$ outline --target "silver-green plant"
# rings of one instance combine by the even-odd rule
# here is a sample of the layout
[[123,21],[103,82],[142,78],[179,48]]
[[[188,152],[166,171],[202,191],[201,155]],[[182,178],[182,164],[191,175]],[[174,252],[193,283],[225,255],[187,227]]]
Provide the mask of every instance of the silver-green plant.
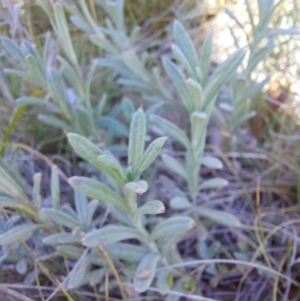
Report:
[[[156,273],[156,268],[158,264],[166,265],[168,253],[175,243],[179,241],[187,231],[193,227],[194,221],[187,217],[174,217],[158,222],[150,231],[146,229],[147,221],[143,219],[145,215],[155,215],[163,213],[165,209],[164,204],[158,200],[149,201],[139,206],[138,201],[138,195],[144,194],[148,189],[148,183],[140,178],[142,174],[150,165],[158,155],[168,137],[157,138],[145,150],[146,128],[146,116],[141,108],[133,115],[130,129],[128,151],[128,166],[125,172],[116,158],[109,153],[101,150],[85,138],[76,134],[68,134],[69,141],[77,154],[104,172],[115,184],[115,191],[106,185],[90,178],[80,177],[72,177],[69,181],[74,189],[94,199],[99,200],[117,216],[122,212],[125,225],[117,225],[109,224],[98,229],[94,229],[83,235],[81,239],[84,246],[91,248],[104,247],[124,240],[135,239],[139,240],[144,249],[144,253],[138,265],[134,278],[134,286],[137,291],[142,292],[146,291],[150,285]],[[125,253],[127,244],[121,245]],[[132,247],[129,245],[128,253]]]
[[[75,133],[67,133],[68,140],[77,154],[106,174],[108,182],[100,182],[92,178],[76,176],[69,179],[69,183],[76,190],[75,197],[75,211],[69,206],[61,205],[59,189],[58,169],[55,165],[52,169],[51,188],[52,205],[48,208],[42,205],[40,192],[41,174],[37,173],[34,177],[34,185],[31,201],[15,181],[2,168],[0,174],[2,181],[0,185],[3,194],[0,199],[0,206],[13,208],[33,219],[33,223],[24,224],[14,227],[0,235],[0,245],[10,245],[15,242],[28,240],[36,230],[42,229],[53,234],[43,239],[43,244],[55,246],[57,252],[69,258],[78,260],[67,279],[67,288],[71,289],[95,281],[95,270],[90,270],[91,266],[96,266],[99,274],[96,278],[100,282],[109,268],[108,262],[97,253],[103,249],[111,255],[117,266],[124,260],[137,269],[132,276],[135,289],[139,292],[145,292],[151,284],[155,276],[159,277],[158,287],[166,292],[169,288],[168,275],[165,271],[156,272],[156,266],[168,266],[168,261],[172,256],[172,248],[194,225],[194,220],[188,217],[174,216],[167,219],[151,219],[151,225],[145,216],[162,214],[165,210],[164,204],[158,200],[152,200],[142,203],[138,200],[138,195],[144,194],[148,189],[148,184],[145,180],[141,180],[141,176],[149,167],[159,154],[168,137],[156,138],[145,150],[147,121],[144,111],[140,109],[133,114],[130,129],[128,149],[128,166],[125,171],[118,160],[108,151],[102,150],[86,138]],[[93,217],[99,205],[99,201],[101,206],[107,209],[119,224],[111,222],[103,226],[98,218]],[[131,239],[139,240],[139,244],[126,242],[122,242]],[[51,225],[50,220],[60,227]],[[86,196],[92,199],[89,203]]]
[[159,68],[155,66],[149,71],[147,65],[149,62],[149,52],[142,50],[138,42],[140,35],[141,27],[135,26],[129,31],[125,23],[124,8],[124,0],[98,0],[97,3],[102,7],[106,14],[105,26],[99,26],[92,16],[85,0],[79,0],[79,6],[80,10],[73,8],[72,11],[71,21],[79,28],[84,31],[92,42],[105,52],[105,57],[97,60],[99,65],[112,69],[118,77],[118,83],[128,88],[132,91],[137,91],[142,95],[142,99],[152,102],[163,102],[171,98],[163,84],[163,80],[160,74]]
[[216,158],[204,156],[204,150],[205,146],[208,122],[211,116],[215,106],[215,102],[219,92],[223,86],[233,75],[238,67],[243,61],[245,54],[245,50],[239,50],[234,53],[224,62],[220,65],[211,77],[208,76],[212,44],[212,36],[210,35],[205,39],[202,51],[201,57],[199,58],[194,45],[191,40],[188,34],[180,23],[176,21],[174,24],[173,33],[175,42],[172,46],[173,53],[177,61],[183,65],[188,76],[187,79],[177,64],[173,62],[168,58],[163,58],[163,65],[177,92],[190,118],[190,137],[175,124],[157,115],[150,116],[150,120],[159,130],[168,134],[184,146],[186,153],[183,164],[178,160],[166,154],[163,155],[163,160],[166,166],[172,171],[180,176],[188,185],[189,197],[195,202],[199,191],[207,189],[220,188],[228,184],[227,180],[216,178],[204,181],[199,184],[199,174],[201,165],[215,169],[222,168],[222,162]]
[[39,114],[39,119],[48,125],[62,129],[66,131],[74,131],[91,137],[96,141],[101,140],[101,134],[98,129],[105,104],[106,96],[104,95],[97,101],[96,105],[92,103],[91,85],[97,69],[97,64],[93,63],[83,72],[80,67],[78,61],[72,42],[67,21],[63,7],[60,3],[56,3],[53,8],[53,13],[43,0],[45,10],[49,10],[48,15],[64,56],[58,54],[53,46],[53,40],[50,33],[46,34],[42,53],[39,53],[36,46],[25,39],[19,44],[14,40],[4,36],[0,37],[2,46],[10,60],[13,64],[14,68],[6,69],[5,72],[22,78],[24,82],[32,84],[37,88],[41,89],[40,95],[35,95],[21,96],[16,102],[17,106],[24,104],[38,106],[44,108],[44,114]]
[[[244,25],[239,20],[230,10],[226,9],[227,14],[234,20],[239,28],[241,28],[247,39],[249,52],[247,59],[241,69],[241,72],[234,74],[230,81],[229,94],[227,98],[224,94],[224,100],[220,102],[216,111],[219,119],[233,141],[235,146],[238,131],[244,124],[257,114],[253,109],[253,102],[263,88],[270,80],[270,76],[266,76],[264,80],[259,80],[259,71],[256,72],[259,64],[265,62],[272,51],[275,45],[274,37],[279,34],[299,34],[299,31],[292,29],[274,29],[270,28],[271,23],[274,18],[274,14],[277,7],[282,1],[278,1],[275,5],[275,0],[257,0],[258,10],[258,20],[257,20],[250,3],[246,0],[247,13],[251,27],[251,32],[247,32]],[[232,37],[233,37],[236,48],[240,49],[239,41],[233,29],[229,27]],[[258,99],[264,99],[261,95]]]

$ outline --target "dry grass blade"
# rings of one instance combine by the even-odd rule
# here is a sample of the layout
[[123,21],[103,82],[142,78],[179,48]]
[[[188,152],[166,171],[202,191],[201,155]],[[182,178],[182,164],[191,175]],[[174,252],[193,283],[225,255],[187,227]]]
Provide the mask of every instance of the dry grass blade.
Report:
[[157,270],[169,269],[183,267],[201,265],[215,264],[222,263],[227,264],[242,265],[262,270],[270,273],[274,275],[275,276],[279,277],[288,281],[294,285],[300,288],[300,283],[297,281],[285,275],[284,274],[273,269],[256,263],[243,261],[239,260],[223,259],[208,259],[206,260],[198,260],[181,263],[168,266],[169,267],[158,268]]
[[13,290],[8,288],[6,285],[0,284],[0,292],[10,296],[14,298],[19,301],[34,301],[34,300],[19,293]]

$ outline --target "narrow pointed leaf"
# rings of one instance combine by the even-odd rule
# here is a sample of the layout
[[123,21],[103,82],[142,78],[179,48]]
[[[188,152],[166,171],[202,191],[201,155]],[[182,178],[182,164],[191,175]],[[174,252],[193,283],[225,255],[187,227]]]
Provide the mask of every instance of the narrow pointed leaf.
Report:
[[94,198],[106,202],[111,205],[115,206],[120,209],[126,211],[128,210],[125,200],[105,185],[95,180],[89,178],[83,177],[73,177],[69,179],[69,181],[70,185],[75,189],[79,191],[92,198]]
[[75,265],[72,271],[71,272],[70,277],[68,281],[68,289],[74,289],[82,285],[81,284],[81,283],[84,278],[84,277],[87,272],[88,267],[90,263],[89,257],[85,257],[82,259],[81,257],[79,260]]
[[191,134],[192,146],[197,156],[199,156],[202,154],[204,147],[205,139],[206,135],[207,119],[208,119],[206,114],[201,112],[193,112],[190,117],[191,123]]
[[167,134],[168,134],[176,140],[183,144],[186,148],[187,149],[189,149],[190,145],[189,139],[188,138],[184,132],[176,125],[169,121],[157,115],[151,115],[150,117],[150,121],[153,123]]
[[198,213],[200,215],[210,219],[220,224],[230,227],[241,227],[242,224],[241,223],[237,217],[230,213],[218,210],[203,208],[199,208]]
[[88,201],[85,195],[77,190],[75,190],[74,196],[75,202],[75,206],[79,221],[82,225],[86,225],[87,219]]
[[70,233],[58,233],[49,236],[43,239],[43,243],[49,245],[54,245],[72,243],[79,243],[80,241],[80,237],[75,235],[73,235]]
[[109,225],[111,226],[106,226],[98,230],[94,230],[90,232],[83,237],[82,242],[84,246],[89,247],[103,246],[115,243],[123,240],[132,239],[138,239],[143,241],[143,237],[140,232],[139,233],[136,229],[123,226],[117,226]]
[[196,111],[200,111],[202,107],[203,101],[203,90],[201,85],[193,79],[189,78],[186,82],[187,85],[191,95],[194,105],[194,107]]
[[13,40],[8,38],[9,37],[2,36],[1,38],[1,42],[4,47],[6,52],[14,59],[18,61],[20,63],[24,63],[25,59],[25,58],[22,53],[18,44]]
[[71,229],[74,229],[80,226],[80,223],[72,216],[71,215],[64,212],[63,211],[51,208],[44,208],[43,210],[42,208],[41,214],[57,224],[60,225],[67,227]]
[[173,34],[175,42],[183,53],[184,53],[190,65],[194,68],[199,65],[197,54],[195,47],[192,41],[187,32],[181,23],[177,21],[174,22],[173,30]]
[[163,65],[176,90],[182,101],[184,105],[189,112],[193,112],[193,104],[191,98],[191,96],[188,88],[185,82],[185,80],[184,76],[180,70],[170,59],[164,57],[163,61]]
[[135,173],[138,178],[151,164],[156,158],[159,154],[165,142],[168,138],[169,137],[162,137],[154,140],[148,147],[141,158],[141,159],[137,164],[137,165]]
[[115,157],[109,154],[102,154],[97,157],[97,159],[100,163],[102,167],[102,169],[106,174],[110,176],[121,186],[123,186],[125,181],[125,175],[122,167],[118,161]]
[[36,207],[39,208],[41,207],[41,202],[40,187],[42,175],[42,173],[36,173],[34,176],[33,196],[33,202]]
[[79,259],[83,252],[83,249],[81,248],[69,245],[61,245],[56,247],[56,251],[60,254],[70,259],[74,260]]
[[244,59],[245,55],[245,49],[240,49],[232,54],[219,66],[215,72],[210,78],[204,89],[204,95],[203,95],[205,102],[205,111],[210,115],[213,109],[216,98],[224,84],[233,76],[236,70],[241,63]]
[[142,109],[139,109],[138,111],[133,114],[132,122],[131,122],[129,138],[128,157],[128,165],[133,168],[133,169],[137,167],[137,165],[141,159],[144,152],[145,141],[146,131],[146,118],[144,113]]
[[69,124],[62,120],[54,116],[47,115],[41,114],[37,116],[39,120],[40,121],[52,127],[58,128],[65,131],[71,131],[72,129],[72,128]]
[[208,73],[210,65],[211,56],[212,52],[212,42],[213,38],[212,34],[209,34],[205,39],[203,43],[201,54],[200,63],[202,76],[201,81],[202,79],[202,85],[204,86],[207,80]]
[[119,242],[112,244],[104,247],[104,248],[112,258],[115,258],[119,260],[123,260],[129,262],[139,262],[145,254],[147,251],[146,247],[144,247],[127,243]]
[[182,164],[179,161],[172,157],[166,154],[163,154],[162,157],[163,162],[166,166],[169,169],[179,175],[185,180],[189,179],[188,178],[186,171],[186,170]]
[[81,157],[95,166],[99,168],[102,167],[102,166],[97,159],[97,155],[98,156],[102,154],[102,152],[96,145],[86,138],[80,135],[73,133],[68,133],[67,135],[69,143],[77,154]]
[[195,73],[194,69],[193,68],[190,64],[187,58],[182,51],[176,44],[172,44],[171,47],[173,54],[177,61],[183,65],[186,69],[189,75],[189,76],[194,77]]
[[31,237],[34,231],[41,227],[40,226],[40,225],[27,224],[23,224],[23,225],[16,226],[5,232],[0,235],[0,245],[3,246],[9,245],[18,241],[25,241]]
[[52,204],[53,208],[58,209],[60,206],[60,188],[58,172],[58,167],[55,165],[54,164],[51,168],[51,181],[50,185],[51,189],[51,196]]

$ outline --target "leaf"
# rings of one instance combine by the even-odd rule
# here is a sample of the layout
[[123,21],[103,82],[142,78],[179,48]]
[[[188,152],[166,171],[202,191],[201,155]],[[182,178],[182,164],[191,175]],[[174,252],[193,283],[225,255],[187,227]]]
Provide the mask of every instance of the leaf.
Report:
[[20,63],[24,63],[25,59],[25,58],[22,53],[19,46],[15,41],[4,36],[1,36],[1,42],[4,47],[6,52],[14,59],[16,60]]
[[57,233],[52,235],[51,235],[43,239],[43,243],[49,245],[54,245],[72,243],[79,243],[80,241],[80,237],[78,236],[76,236],[70,233]]
[[125,175],[122,167],[118,161],[113,155],[109,154],[102,154],[97,157],[97,159],[100,163],[102,167],[101,169],[108,175],[112,177],[121,187],[123,187],[125,180]]
[[194,105],[194,107],[196,111],[200,111],[202,107],[203,101],[203,90],[201,85],[193,79],[189,78],[190,79],[186,80],[186,83],[190,92]]
[[202,112],[194,112],[190,115],[191,127],[191,136],[192,146],[196,156],[197,157],[201,156],[203,152],[205,144],[206,132],[207,125],[208,119],[206,114]]
[[138,177],[146,170],[157,157],[159,154],[165,142],[168,138],[169,137],[162,137],[154,140],[148,147],[137,164],[134,174]]
[[205,111],[209,116],[212,111],[214,106],[215,100],[218,94],[223,86],[234,74],[239,65],[241,64],[244,59],[245,55],[245,50],[239,49],[228,57],[222,64],[218,66],[217,70],[215,72],[210,78],[204,89],[204,93],[203,98],[205,101]]
[[113,244],[103,247],[110,256],[119,260],[123,260],[129,262],[139,262],[143,256],[144,256],[147,251],[148,250],[144,247],[135,245],[127,243],[118,242]]
[[74,229],[80,226],[79,222],[73,217],[71,215],[64,212],[60,210],[52,208],[45,208],[41,210],[41,214],[57,224],[60,225],[67,227],[71,229]]
[[134,76],[142,81],[146,82],[148,81],[147,72],[141,61],[133,50],[130,49],[130,50],[123,51],[121,54],[121,58],[123,62],[126,66],[134,75]]
[[68,133],[67,136],[69,142],[72,147],[77,154],[85,160],[87,161],[98,168],[101,168],[102,166],[97,159],[97,157],[103,153],[96,145],[86,138],[80,135],[73,133]]
[[177,160],[174,158],[166,154],[163,154],[162,157],[163,162],[166,166],[169,169],[173,172],[174,172],[180,176],[185,180],[187,181],[187,175],[185,167]]
[[172,288],[173,282],[173,275],[169,270],[165,269],[157,272],[157,279],[156,286],[160,293],[160,294],[165,295],[166,295],[168,291]]
[[[259,0],[258,2],[259,12],[259,23],[257,24],[256,33],[262,33],[264,36],[264,34],[268,28],[268,25],[270,22],[274,13],[274,0],[262,0],[264,1]],[[278,4],[280,2],[279,0]]]
[[259,63],[260,62],[265,59],[270,52],[271,52],[275,45],[275,42],[272,40],[270,40],[265,46],[257,50],[253,53],[251,53],[251,54],[248,61],[248,65],[245,72],[246,72],[245,74],[246,76],[250,76],[251,72],[256,68]]
[[194,67],[194,68],[199,65],[197,54],[195,47],[192,41],[187,32],[181,23],[175,20],[173,28],[173,33],[174,39],[177,45],[184,54],[189,62],[190,66]]
[[218,159],[213,157],[207,156],[205,157],[203,157],[199,160],[201,164],[209,168],[214,169],[222,169],[223,167],[223,163]]
[[122,101],[123,113],[127,120],[127,121],[131,121],[133,115],[135,111],[134,105],[132,101],[129,98],[125,97]]
[[159,261],[160,257],[158,254],[154,253],[149,253],[144,256],[139,264],[133,280],[134,288],[137,292],[141,293],[147,291],[153,280],[155,275],[157,265]]
[[202,208],[199,208],[197,211],[199,215],[203,216],[212,220],[220,224],[222,224],[229,227],[241,227],[242,225],[240,221],[235,216],[230,213],[218,210]]
[[189,112],[192,112],[194,108],[189,90],[186,84],[184,76],[178,67],[169,59],[165,57],[164,59],[163,57],[163,64],[164,68],[166,71],[168,76],[171,80],[174,86],[184,105]]
[[34,182],[33,191],[33,201],[34,205],[38,208],[41,208],[41,202],[40,187],[42,175],[42,173],[36,173],[33,178]]
[[52,127],[58,128],[63,130],[66,131],[72,131],[72,127],[69,124],[62,120],[56,117],[48,115],[41,114],[39,115],[38,116],[38,120]]
[[60,186],[59,182],[58,169],[56,165],[52,165],[54,166],[51,166],[51,195],[52,205],[55,209],[59,209],[60,205]]
[[140,107],[133,115],[130,127],[129,141],[128,152],[128,164],[131,168],[135,169],[141,159],[144,152],[146,132],[146,118],[143,110]]
[[88,201],[85,195],[82,193],[76,190],[75,191],[74,196],[75,202],[75,206],[79,221],[81,225],[88,225],[87,222],[87,215],[88,205]]
[[65,53],[76,66],[77,64],[77,57],[75,53],[70,35],[69,31],[68,24],[64,11],[62,4],[58,2],[57,1],[54,5],[54,15],[55,21],[57,28],[56,33],[58,36],[60,40],[61,45]]
[[183,65],[186,69],[190,77],[194,77],[195,75],[195,71],[182,51],[176,44],[172,44],[171,47],[173,54],[177,61]]
[[89,273],[89,285],[94,286],[98,285],[99,284],[104,282],[102,281],[105,276],[105,275],[107,272],[107,268],[105,267],[106,268],[102,268],[94,270]]
[[176,140],[183,144],[186,148],[187,149],[189,149],[190,145],[189,139],[188,138],[184,132],[176,125],[169,121],[157,115],[151,115],[150,117],[150,121],[153,123],[163,131],[171,136]]
[[4,168],[0,165],[0,190],[6,194],[12,197],[22,204],[29,206],[32,204],[22,189],[19,185]]
[[268,31],[268,36],[271,37],[278,35],[300,35],[300,29],[298,28],[289,28],[285,29],[281,28],[273,28]]
[[220,108],[225,111],[228,112],[232,112],[234,111],[234,107],[228,103],[224,102],[223,102],[219,104],[219,108]]
[[16,124],[27,107],[26,105],[20,105],[16,110],[13,115],[11,120],[10,120],[9,124],[6,128],[3,134],[2,141],[1,145],[2,144],[0,152],[0,157],[2,157],[4,156],[6,147],[11,133],[15,127]]
[[16,226],[12,228],[6,232],[1,234],[0,237],[0,245],[3,246],[9,245],[18,241],[25,241],[31,237],[34,231],[40,228],[40,225],[27,224],[23,224],[23,225]]
[[94,215],[99,205],[99,202],[97,200],[93,200],[89,202],[87,207],[86,224],[86,225],[90,225],[93,219],[93,215]]
[[69,182],[72,187],[77,190],[92,198],[96,199],[101,200],[122,210],[127,212],[128,208],[125,200],[120,196],[105,185],[93,179],[88,178],[84,177],[75,177],[77,176],[69,178]]
[[207,189],[218,189],[223,187],[229,184],[230,183],[226,180],[222,178],[212,178],[214,179],[207,180],[202,183],[199,188],[200,190]]
[[94,230],[85,235],[82,240],[82,244],[87,247],[91,247],[104,246],[128,239],[138,239],[142,241],[144,240],[144,239],[141,233],[135,229],[123,226],[118,226],[110,225],[102,228],[98,230]]
[[182,231],[186,232],[191,229],[195,226],[195,223],[193,219],[189,217],[185,217],[175,216],[161,222],[153,228],[151,235],[152,240],[155,240],[162,237],[168,237],[172,235],[178,231]]
[[61,245],[56,247],[57,252],[63,256],[64,256],[70,259],[74,260],[79,259],[83,252],[83,249],[81,248],[69,245]]
[[140,214],[148,214],[153,215],[160,214],[165,212],[165,207],[163,203],[161,201],[157,200],[152,200],[154,201],[149,201],[140,207],[138,208],[137,213]]
[[175,197],[171,199],[170,203],[170,207],[173,209],[179,210],[183,210],[188,209],[192,207],[192,205],[188,199],[184,197]]
[[141,195],[141,194],[145,193],[148,189],[148,183],[146,181],[142,180],[141,180],[137,182],[130,182],[125,184],[125,188]]
[[101,122],[101,126],[108,129],[116,134],[121,135],[125,137],[128,137],[129,133],[129,131],[128,127],[116,119],[112,117],[108,116],[102,116],[100,122]]
[[39,106],[43,106],[50,110],[56,112],[60,110],[53,104],[44,100],[44,99],[33,97],[21,97],[16,100],[16,102],[17,104],[22,105],[24,104],[29,105]]
[[74,289],[80,286],[81,286],[82,281],[87,272],[88,267],[90,263],[89,257],[85,257],[83,258],[81,257],[76,263],[69,276],[68,285],[67,284],[68,289]]
[[34,218],[36,214],[35,210],[32,207],[30,203],[26,204],[24,204],[14,199],[7,197],[1,197],[0,200],[0,207],[5,208],[12,208],[19,211],[24,213],[29,216],[29,217]]
[[213,38],[212,34],[208,34],[203,43],[202,48],[200,60],[200,64],[202,76],[201,81],[202,79],[202,85],[204,86],[206,82],[210,65],[211,56],[212,52],[212,44]]

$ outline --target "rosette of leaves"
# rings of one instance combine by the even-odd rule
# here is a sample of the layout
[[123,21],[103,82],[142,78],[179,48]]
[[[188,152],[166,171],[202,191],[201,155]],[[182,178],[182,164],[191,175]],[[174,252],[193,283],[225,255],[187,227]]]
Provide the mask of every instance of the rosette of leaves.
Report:
[[[77,213],[69,214],[68,219],[59,209],[43,209],[42,214],[56,223],[71,229],[73,233],[64,233],[54,234],[44,240],[47,244],[58,245],[67,240],[71,243],[80,243],[92,251],[82,259],[83,247],[72,251],[77,253],[78,263],[74,267],[69,278],[68,287],[73,288],[87,282],[92,272],[89,268],[95,261],[95,252],[100,248],[104,248],[111,256],[117,267],[120,260],[125,260],[132,266],[136,268],[133,278],[134,287],[139,292],[145,292],[151,284],[156,275],[156,267],[162,265],[167,265],[168,257],[172,248],[194,225],[193,218],[176,216],[166,219],[157,219],[155,225],[148,225],[147,216],[161,214],[166,210],[164,204],[158,200],[151,200],[139,205],[138,196],[144,194],[148,189],[148,184],[145,180],[141,180],[141,176],[156,158],[164,145],[167,137],[156,138],[145,150],[146,130],[146,116],[141,108],[133,114],[130,128],[128,150],[128,166],[125,170],[120,163],[110,152],[102,150],[83,136],[72,133],[67,134],[69,142],[78,155],[95,166],[107,175],[109,185],[88,177],[73,177],[69,179],[69,183],[77,191],[75,200]],[[95,206],[99,205],[99,201],[101,206],[105,207],[121,222],[117,224],[110,223],[96,228],[97,223],[92,223],[91,214],[95,212]],[[102,268],[107,270],[107,263],[99,256],[99,262],[103,264]],[[139,244],[134,244],[127,241],[133,239],[139,241]],[[165,275],[164,282],[169,283],[167,275]],[[84,195],[93,199],[90,203]]]

